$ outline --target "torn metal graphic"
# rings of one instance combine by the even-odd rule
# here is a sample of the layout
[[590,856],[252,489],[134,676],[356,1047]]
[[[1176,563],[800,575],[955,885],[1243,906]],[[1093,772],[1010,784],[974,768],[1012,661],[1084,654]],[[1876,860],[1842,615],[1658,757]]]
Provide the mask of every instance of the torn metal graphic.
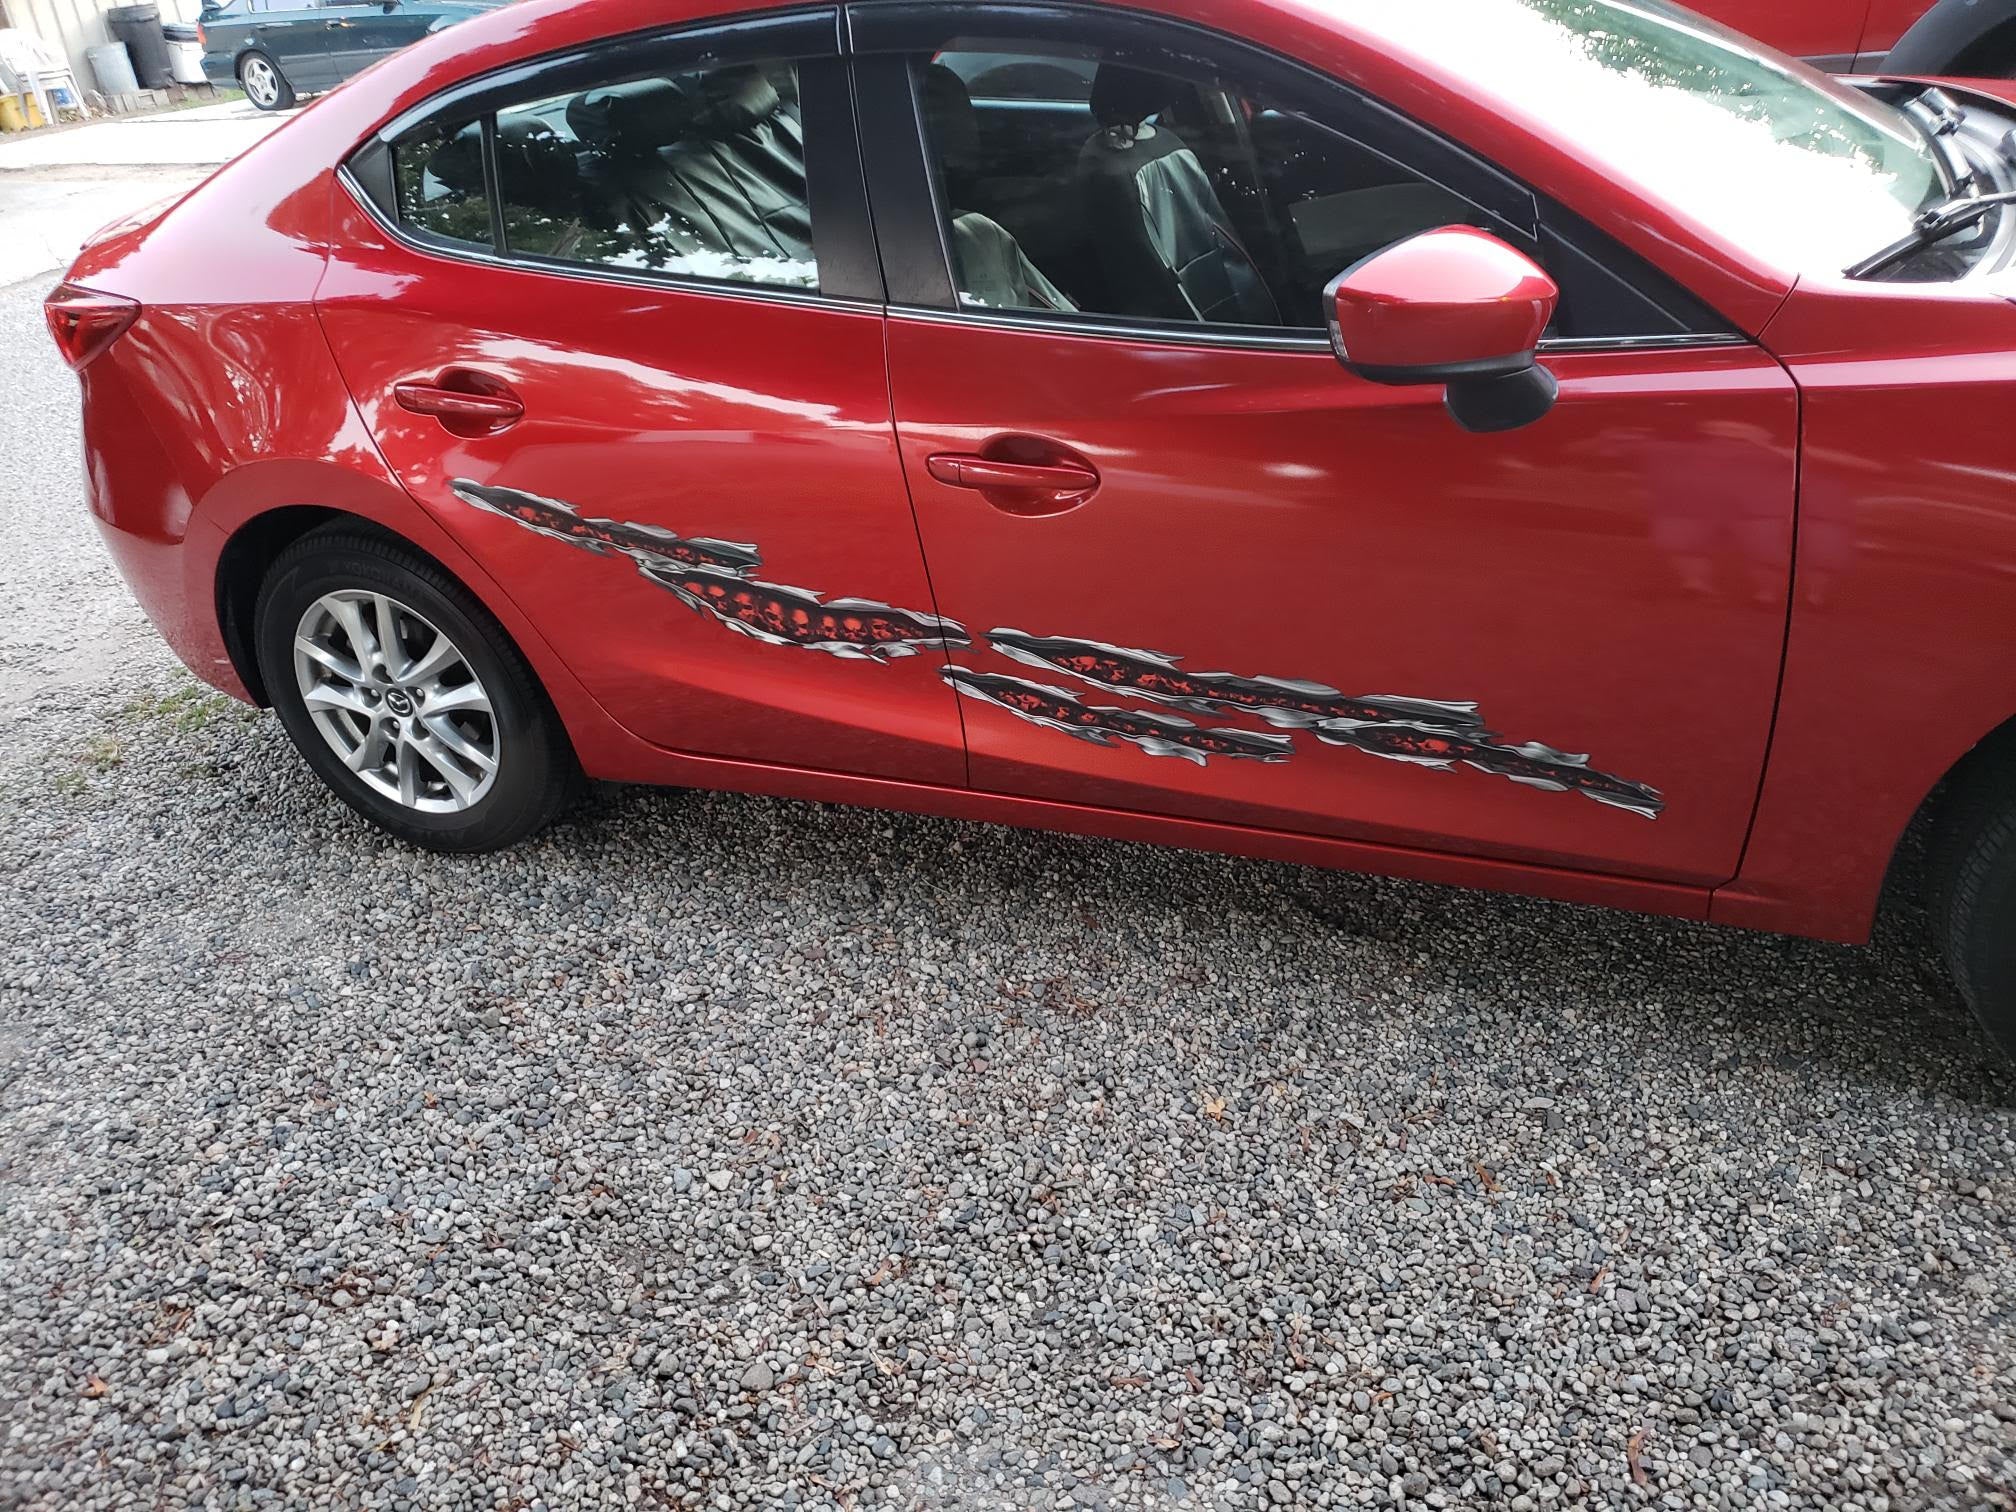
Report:
[[1384,759],[1448,770],[1460,765],[1546,791],[1579,793],[1599,803],[1655,820],[1664,810],[1664,798],[1656,788],[1591,769],[1588,756],[1563,752],[1537,742],[1509,746],[1407,723],[1333,720],[1312,727],[1316,738],[1324,743],[1351,748]]
[[964,627],[953,621],[860,598],[823,599],[811,590],[766,583],[705,567],[677,567],[641,559],[638,568],[647,579],[671,592],[690,607],[731,629],[767,644],[822,651],[846,659],[886,660],[914,655],[922,650],[965,648],[971,644]]
[[449,485],[456,497],[475,508],[501,516],[540,535],[602,555],[622,554],[635,560],[648,557],[745,575],[760,566],[761,559],[756,546],[702,537],[683,537],[661,526],[584,516],[565,502],[517,490],[455,478]]
[[1177,656],[1066,637],[1039,637],[1005,627],[989,631],[987,641],[1004,656],[1031,666],[1062,673],[1098,687],[1202,714],[1248,713],[1280,727],[1306,728],[1328,720],[1402,720],[1456,730],[1481,731],[1483,722],[1474,703],[1438,701],[1386,695],[1349,696],[1323,684],[1270,677],[1250,677],[1224,672],[1186,672]]
[[1086,705],[1075,693],[1003,675],[982,673],[949,664],[940,670],[945,680],[961,694],[996,706],[1030,722],[1103,747],[1125,742],[1152,756],[1173,757],[1205,767],[1213,756],[1280,764],[1290,759],[1294,749],[1291,737],[1222,728],[1206,728],[1175,716],[1144,711]]

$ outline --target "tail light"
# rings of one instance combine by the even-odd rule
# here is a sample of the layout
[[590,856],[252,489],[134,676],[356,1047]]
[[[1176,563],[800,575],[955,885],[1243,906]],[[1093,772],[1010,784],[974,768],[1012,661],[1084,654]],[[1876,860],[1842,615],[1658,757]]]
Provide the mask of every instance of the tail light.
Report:
[[44,311],[48,327],[67,364],[79,371],[121,336],[139,315],[141,307],[136,301],[66,283],[57,287],[45,300]]
[[196,27],[197,41],[202,50],[208,51],[207,34],[205,27],[199,22]]

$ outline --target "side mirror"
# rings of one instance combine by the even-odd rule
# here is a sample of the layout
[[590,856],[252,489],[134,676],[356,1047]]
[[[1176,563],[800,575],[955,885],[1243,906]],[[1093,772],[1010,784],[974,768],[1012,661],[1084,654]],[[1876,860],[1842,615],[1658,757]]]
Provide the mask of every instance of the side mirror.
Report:
[[1468,226],[1447,226],[1399,241],[1365,258],[1333,279],[1324,292],[1333,347],[1341,364],[1359,376],[1384,385],[1444,385],[1446,408],[1461,427],[1472,432],[1504,431],[1535,423],[1553,407],[1558,391],[1554,376],[1536,361],[1537,346],[1559,303],[1558,286],[1533,260],[1497,237]]

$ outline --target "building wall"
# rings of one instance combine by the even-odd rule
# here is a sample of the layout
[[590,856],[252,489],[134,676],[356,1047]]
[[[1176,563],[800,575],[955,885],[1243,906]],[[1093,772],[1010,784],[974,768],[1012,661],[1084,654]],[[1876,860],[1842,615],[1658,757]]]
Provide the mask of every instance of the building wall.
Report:
[[[113,41],[104,23],[103,12],[115,3],[133,3],[133,0],[0,0],[7,24],[30,32],[66,56],[81,87],[88,92],[99,87],[89,68],[84,49]],[[164,21],[195,21],[200,13],[201,0],[152,0]]]

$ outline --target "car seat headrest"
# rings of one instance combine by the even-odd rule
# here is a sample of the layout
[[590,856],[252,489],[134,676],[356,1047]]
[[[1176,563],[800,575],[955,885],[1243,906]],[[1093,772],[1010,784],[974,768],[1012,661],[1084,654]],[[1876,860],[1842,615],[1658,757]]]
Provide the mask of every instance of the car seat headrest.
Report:
[[1089,103],[1095,118],[1102,127],[1134,127],[1173,104],[1182,89],[1180,81],[1169,76],[1110,62],[1101,64],[1095,75]]
[[559,136],[545,120],[523,116],[498,119],[496,141],[500,187],[506,205],[530,206],[556,213],[565,213],[578,206],[580,167],[575,145]]
[[461,195],[482,194],[484,183],[480,122],[471,122],[435,149],[426,164],[427,172],[446,187]]
[[578,139],[616,156],[646,155],[678,140],[691,126],[695,108],[688,94],[669,79],[653,78],[587,91],[570,101],[565,112],[568,125]]
[[784,103],[776,87],[757,65],[753,64],[711,71],[694,81],[696,100],[689,130],[718,139],[755,129],[778,113]]
[[967,85],[955,71],[943,63],[934,63],[925,70],[922,80],[922,104],[931,139],[948,174],[957,179],[971,173],[978,167],[980,152],[978,117]]

